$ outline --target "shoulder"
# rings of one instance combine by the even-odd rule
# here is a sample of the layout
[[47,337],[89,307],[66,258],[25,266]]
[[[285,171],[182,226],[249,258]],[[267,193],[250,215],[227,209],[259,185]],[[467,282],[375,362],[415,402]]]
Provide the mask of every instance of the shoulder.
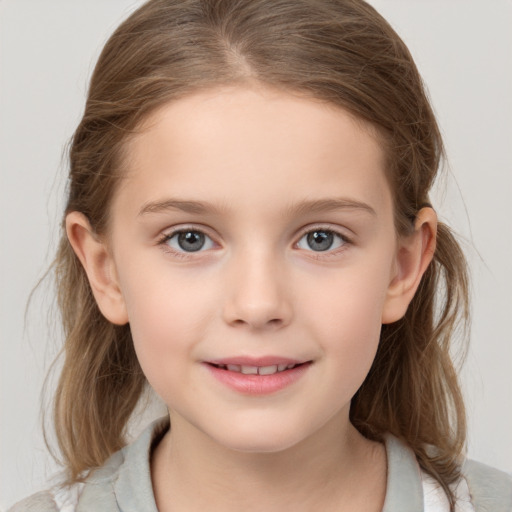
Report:
[[476,462],[471,460],[467,460],[462,467],[462,473],[467,483],[473,504],[476,512],[512,512],[512,476],[504,472],[481,463]]
[[80,497],[77,512],[93,510],[115,511],[126,510],[143,510],[149,512],[157,512],[152,486],[150,470],[150,463],[152,448],[169,428],[169,417],[164,417],[150,424],[139,436],[135,441],[110,457],[102,467],[95,470],[87,477],[83,491]]
[[48,512],[74,512],[77,506],[85,483],[76,483],[70,486],[56,486],[49,490],[37,493],[28,497],[14,505],[8,512],[29,512],[33,511]]
[[121,510],[143,510],[153,512],[157,512],[152,489],[150,470],[150,457],[153,444],[169,429],[169,419],[165,417],[150,424],[134,442],[115,453],[101,466],[91,471],[83,483],[77,483],[67,487],[56,487],[49,490],[32,495],[14,505],[8,512],[80,512],[97,510],[117,512]]
[[[394,512],[402,510],[446,511],[450,510],[448,499],[437,481],[422,471],[414,454],[407,444],[390,434],[386,434],[385,439],[388,461],[388,482],[383,512]],[[461,467],[461,478],[450,486],[455,496],[457,503],[455,510],[459,512],[512,512],[512,476],[504,472],[480,463],[467,459]]]
[[8,510],[8,512],[59,512],[52,493],[49,491],[43,491],[32,495],[15,504],[15,505]]

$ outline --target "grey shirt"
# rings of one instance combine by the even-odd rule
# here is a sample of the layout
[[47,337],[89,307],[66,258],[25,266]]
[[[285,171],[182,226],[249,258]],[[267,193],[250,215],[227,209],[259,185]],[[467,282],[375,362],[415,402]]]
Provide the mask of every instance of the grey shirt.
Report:
[[[167,430],[169,425],[168,418],[161,418],[146,428],[135,442],[125,447],[111,456],[102,467],[92,472],[87,478],[75,512],[157,512],[152,486],[150,470],[150,460],[152,448]],[[420,468],[412,451],[402,442],[389,434],[386,438],[387,466],[387,487],[383,512],[424,512],[423,487]],[[475,512],[512,512],[512,477],[491,467],[468,460],[463,467],[463,475],[467,482]],[[13,506],[8,512],[60,512],[50,491],[45,491],[31,496]]]

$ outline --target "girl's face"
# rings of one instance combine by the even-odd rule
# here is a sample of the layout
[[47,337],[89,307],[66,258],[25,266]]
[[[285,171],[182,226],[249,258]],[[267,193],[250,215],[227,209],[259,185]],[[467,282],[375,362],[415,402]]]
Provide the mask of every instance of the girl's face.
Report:
[[300,96],[263,87],[211,89],[168,104],[153,116],[144,131],[129,143],[125,176],[112,204],[109,278],[119,290],[119,305],[101,307],[108,318],[130,324],[137,355],[148,381],[169,407],[173,427],[200,435],[235,450],[268,452],[282,450],[330,427],[348,425],[349,402],[366,377],[377,349],[381,324],[396,320],[397,282],[400,278],[399,245],[394,229],[392,196],[383,170],[384,155],[377,141],[366,128],[341,109]]

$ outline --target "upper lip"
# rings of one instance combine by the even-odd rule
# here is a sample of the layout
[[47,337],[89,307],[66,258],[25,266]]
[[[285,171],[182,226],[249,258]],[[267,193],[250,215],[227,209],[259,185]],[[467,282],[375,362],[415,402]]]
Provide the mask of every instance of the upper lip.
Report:
[[250,356],[235,356],[216,359],[205,361],[207,363],[217,365],[237,365],[242,366],[265,367],[285,364],[288,365],[296,365],[308,362],[305,360],[300,360],[287,357],[275,356],[252,357]]

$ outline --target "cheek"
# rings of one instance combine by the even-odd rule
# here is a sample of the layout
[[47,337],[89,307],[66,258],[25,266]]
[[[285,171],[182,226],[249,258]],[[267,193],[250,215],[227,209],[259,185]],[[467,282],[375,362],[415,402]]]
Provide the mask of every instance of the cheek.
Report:
[[179,373],[183,367],[181,358],[186,355],[193,356],[195,347],[199,344],[215,313],[213,309],[218,300],[212,300],[209,286],[199,279],[190,280],[178,272],[169,275],[168,268],[146,265],[138,268],[146,268],[144,272],[131,273],[129,280],[124,281],[120,275],[121,286],[126,306],[135,349],[141,366],[149,382],[158,389],[157,381],[169,372],[167,376]]
[[[328,359],[333,369],[353,383],[355,392],[366,375],[374,359],[380,338],[382,311],[385,302],[391,264],[365,264],[331,274],[323,280],[316,280],[315,294],[309,294],[309,300],[302,304],[300,315],[304,319],[302,323],[306,331],[317,340],[322,352],[329,355]],[[296,296],[308,296],[298,290]],[[313,283],[309,283],[310,290]]]
[[183,373],[183,359],[190,349],[187,343],[193,336],[193,330],[191,326],[194,320],[191,316],[190,309],[182,306],[183,302],[179,300],[172,293],[159,293],[161,290],[154,290],[156,294],[151,296],[147,294],[147,300],[128,300],[128,313],[134,348],[142,370],[153,390],[168,404],[172,403],[171,398],[168,394],[170,389],[179,389],[180,385],[186,385],[186,377]]
[[304,281],[302,290],[295,290],[294,296],[308,299],[302,302],[303,311],[301,316],[318,319],[319,326],[329,331],[349,332],[370,334],[375,332],[375,325],[380,331],[382,309],[386,299],[390,272],[381,268],[374,269],[370,266],[360,265],[359,268],[349,268],[326,274],[314,276],[311,280]]

